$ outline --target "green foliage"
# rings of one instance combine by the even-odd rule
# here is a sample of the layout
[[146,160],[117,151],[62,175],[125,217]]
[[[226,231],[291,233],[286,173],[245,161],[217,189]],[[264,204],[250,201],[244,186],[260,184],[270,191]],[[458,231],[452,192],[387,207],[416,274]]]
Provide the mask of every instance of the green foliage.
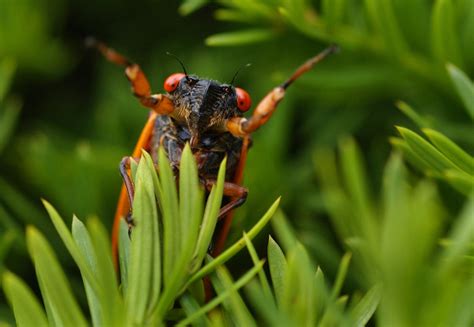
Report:
[[12,133],[18,117],[20,109],[20,104],[18,99],[7,99],[6,95],[9,89],[10,83],[15,70],[15,62],[9,59],[5,59],[0,62],[0,153],[1,153]]
[[[84,317],[80,311],[79,306],[73,295],[72,290],[67,280],[66,274],[62,270],[53,250],[44,237],[34,228],[27,229],[27,242],[30,255],[34,263],[48,319],[53,323],[61,326],[65,326],[72,321],[79,326],[86,326],[86,322]],[[11,294],[16,298],[17,294]]]
[[452,81],[459,95],[462,100],[467,111],[472,119],[474,119],[474,87],[473,82],[469,80],[465,73],[458,68],[452,64],[447,64],[447,69],[450,75]]
[[[328,290],[321,269],[316,270],[302,244],[294,243],[286,258],[276,242],[270,238],[268,245],[268,259],[270,264],[271,282],[262,269],[265,260],[260,260],[251,241],[277,210],[278,200],[260,220],[242,239],[215,258],[208,258],[207,264],[202,265],[203,255],[207,250],[215,226],[222,195],[226,160],[221,164],[218,179],[209,196],[204,213],[199,209],[186,212],[190,207],[199,208],[203,200],[195,164],[190,151],[186,146],[181,163],[179,198],[164,151],[160,150],[160,172],[158,176],[150,156],[144,153],[134,175],[135,190],[134,205],[134,227],[131,240],[121,245],[120,256],[122,276],[121,288],[117,285],[105,229],[97,219],[93,218],[85,225],[74,216],[71,233],[57,212],[48,202],[44,204],[58,233],[81,272],[93,325],[125,325],[162,324],[166,321],[178,321],[177,325],[186,325],[190,323],[211,324],[205,314],[222,304],[219,316],[227,323],[250,326],[259,324],[260,320],[268,324],[287,325],[366,324],[373,314],[380,299],[379,287],[375,286],[365,296],[353,298],[349,307],[345,308],[349,296],[339,294],[350,264],[350,254],[342,259],[338,275],[332,290]],[[80,309],[62,268],[49,243],[37,229],[29,227],[27,233],[28,248],[37,274],[45,309],[25,284],[12,273],[7,272],[2,276],[6,295],[11,303],[18,326],[30,326],[33,321],[40,325],[51,323],[67,326],[72,320],[77,325],[87,325],[86,318]],[[235,281],[223,264],[246,246],[255,265]],[[217,296],[207,303],[203,304],[201,279],[209,274]],[[166,249],[165,242],[172,235],[178,249]],[[238,292],[244,285],[251,302],[246,303]],[[173,305],[179,299],[184,312],[173,314]],[[166,226],[173,222],[180,229],[180,233]],[[200,239],[210,240],[203,246],[196,246]],[[257,311],[258,316],[254,317],[250,314],[250,308]],[[182,223],[188,225],[183,231]],[[129,240],[122,235],[121,240]],[[121,230],[126,231],[123,223]]]
[[16,316],[18,326],[47,326],[47,320],[42,307],[31,291],[24,282],[13,274],[6,271],[3,276],[3,287],[8,297],[11,298],[11,304]]
[[[244,234],[248,250],[255,266],[237,281],[233,281],[228,271],[224,267],[217,268],[217,274],[210,278],[217,291],[217,297],[201,308],[182,305],[189,316],[179,324],[184,325],[202,319],[201,324],[210,324],[210,320],[201,316],[222,302],[223,307],[219,315],[226,325],[235,325],[256,326],[262,324],[276,326],[324,326],[328,324],[337,325],[365,325],[372,316],[379,301],[381,293],[379,286],[375,286],[362,297],[353,298],[350,305],[346,306],[349,296],[339,294],[340,287],[345,278],[345,273],[349,265],[350,255],[346,256],[341,263],[339,279],[330,291],[320,268],[315,270],[314,266],[305,249],[301,244],[295,243],[286,256],[276,242],[270,237],[268,245],[268,257],[271,279],[269,280],[264,272],[260,270],[262,264],[250,239]],[[248,303],[235,291],[246,281],[258,272],[258,276],[244,287],[248,299]],[[193,302],[189,296],[185,296],[183,302],[188,303]],[[249,312],[257,312],[254,316]]]
[[[225,269],[220,266],[232,257],[264,227],[278,207],[277,200],[246,236],[219,256],[204,265],[203,260],[211,241],[222,198],[226,160],[221,164],[217,182],[213,187],[203,212],[203,192],[198,181],[197,168],[189,147],[185,147],[181,163],[179,197],[169,163],[162,148],[160,151],[160,172],[158,176],[150,155],[144,152],[134,175],[135,194],[133,208],[135,225],[130,241],[121,243],[120,258],[122,270],[122,288],[117,285],[109,248],[107,233],[100,221],[95,218],[89,220],[86,226],[74,216],[71,233],[57,212],[47,201],[43,202],[58,233],[81,273],[89,306],[92,323],[98,326],[121,326],[151,324],[161,324],[168,320],[180,320],[182,315],[173,318],[169,313],[175,303],[185,291],[194,293],[203,287],[201,279],[216,269]],[[66,326],[72,321],[77,325],[87,325],[86,319],[80,308],[62,267],[47,240],[35,227],[29,227],[27,233],[28,250],[33,260],[45,308],[41,308],[38,301],[26,285],[12,273],[8,272],[2,276],[6,294],[13,308],[16,320],[19,325],[29,326],[32,319],[52,324]],[[208,304],[204,312],[219,304],[250,280],[262,267],[262,261],[235,283],[230,282],[223,286],[218,297]],[[204,299],[198,297],[193,300],[200,304]],[[121,232],[121,240],[126,240],[125,233]]]
[[[21,105],[20,100],[13,96],[8,95],[11,82],[12,81],[16,66],[13,60],[7,58],[0,61],[0,158],[4,158],[5,155],[4,150],[12,135],[16,125],[20,111]],[[0,174],[0,274],[4,268],[4,261],[11,249],[18,241],[22,239],[20,227],[18,223],[6,208],[10,204],[8,200],[16,198],[21,201],[25,202],[24,198],[18,193],[18,191],[8,184]],[[23,212],[29,211],[25,206]],[[17,208],[17,212],[22,210],[22,208]]]
[[[290,109],[280,108],[272,127],[265,126],[264,136],[256,140],[255,149],[250,156],[247,183],[251,189],[257,189],[266,195],[272,188],[264,188],[257,176],[270,176],[267,180],[279,179],[277,173],[268,172],[267,165],[256,162],[264,160],[269,154],[256,155],[255,153],[272,150],[278,169],[289,175],[280,185],[290,213],[296,211],[298,216],[304,215],[307,220],[299,225],[311,224],[311,216],[325,210],[320,207],[322,193],[308,182],[312,172],[306,155],[321,147],[334,146],[343,135],[352,134],[363,144],[364,152],[373,167],[368,173],[369,180],[375,180],[383,167],[384,157],[390,152],[386,140],[394,124],[405,125],[403,119],[393,108],[393,100],[402,98],[405,102],[415,104],[418,109],[418,117],[427,123],[420,127],[435,129],[463,147],[468,154],[473,149],[472,126],[458,98],[466,104],[470,116],[470,97],[472,86],[468,76],[474,72],[474,48],[468,38],[474,24],[474,6],[472,1],[436,1],[429,3],[418,1],[297,1],[275,0],[243,1],[224,0],[214,2],[218,8],[214,12],[216,19],[227,23],[223,32],[209,36],[206,40],[208,45],[241,48],[247,43],[247,50],[265,53],[266,61],[276,65],[274,76],[263,73],[277,83],[283,80],[294,63],[290,61],[293,57],[305,58],[316,52],[328,43],[338,43],[342,50],[339,55],[329,59],[301,78],[288,92]],[[291,98],[292,92],[300,96],[297,100]],[[308,240],[314,243],[315,236],[308,235]],[[249,196],[250,207],[256,205]],[[446,70],[447,61],[454,63]],[[453,64],[465,72],[455,70]],[[323,237],[316,241],[326,243]]]
[[465,195],[469,195],[472,191],[474,186],[474,158],[468,154],[447,137],[437,131],[429,129],[422,129],[425,134],[433,144],[433,145],[414,132],[399,126],[398,130],[404,139],[393,138],[392,143],[398,148],[403,151],[409,161],[419,169],[429,175],[443,179]]
[[15,59],[18,65],[20,70],[28,70],[45,75],[50,75],[59,74],[71,65],[71,56],[68,52],[64,44],[53,36],[52,30],[63,24],[61,14],[64,8],[65,3],[61,0],[46,0],[42,1],[22,0],[13,2],[6,0],[0,1],[0,40],[0,58],[9,57]]
[[[453,64],[467,72],[474,72],[474,46],[464,38],[473,31],[468,28],[474,26],[474,4],[470,1],[461,1],[455,5],[452,0],[438,0],[432,5],[418,1],[381,1],[368,0],[358,3],[351,1],[320,1],[315,5],[308,1],[238,1],[227,0],[217,2],[223,7],[216,10],[215,15],[217,19],[252,27],[210,36],[207,40],[209,46],[226,46],[260,42],[270,38],[277,39],[288,48],[294,50],[290,40],[293,34],[288,35],[287,27],[316,42],[340,43],[343,57],[365,58],[357,63],[353,60],[340,59],[337,67],[328,72],[323,68],[318,73],[319,77],[308,74],[301,81],[313,89],[332,90],[336,89],[354,100],[350,105],[361,117],[352,121],[360,123],[355,126],[342,126],[331,131],[326,124],[327,131],[314,136],[317,140],[329,133],[334,139],[334,134],[356,127],[368,117],[363,107],[372,106],[374,100],[398,94],[421,105],[428,114],[436,113],[449,137],[473,145],[472,138],[468,133],[470,126],[462,121],[447,119],[448,107],[442,108],[442,102],[454,97],[443,66],[451,61],[448,70],[472,118],[472,85],[467,76],[457,69]],[[325,95],[313,98],[314,102],[325,102]],[[343,100],[330,99],[331,103],[337,102],[344,104]],[[336,121],[351,121],[337,116]]]
[[[458,32],[459,26],[456,22],[456,17],[461,15],[472,21],[472,4],[466,1],[461,5],[455,6],[451,0],[438,0],[430,9],[428,4],[414,3],[409,10],[399,10],[408,8],[408,3],[389,1],[381,2],[373,0],[367,0],[359,4],[348,1],[322,1],[319,7],[313,6],[310,1],[299,0],[295,1],[240,1],[226,0],[218,2],[225,8],[216,10],[216,18],[227,21],[261,26],[276,37],[281,30],[282,25],[290,25],[303,34],[316,40],[340,43],[343,49],[367,50],[391,58],[403,67],[427,78],[433,78],[429,71],[431,64],[425,54],[418,54],[411,49],[426,45],[421,38],[422,33],[431,34],[432,56],[441,63],[449,61],[463,67],[467,64],[472,68],[472,60],[465,57],[461,50],[460,45],[463,40]],[[258,37],[252,39],[250,30],[247,34],[233,33],[232,41],[225,37],[211,37],[212,45],[229,45],[233,40],[236,44],[261,41]],[[419,31],[409,30],[414,17],[424,17],[418,23]],[[183,5],[189,9],[194,1],[186,1]],[[472,46],[468,45],[465,52],[472,53]],[[473,22],[468,22],[462,27],[471,26]],[[466,30],[461,30],[463,35]],[[436,73],[440,73],[439,68]]]
[[[419,115],[415,110],[405,103],[399,101],[398,106],[407,116],[413,120],[428,138],[431,144],[425,140],[416,133],[406,128],[399,127],[397,128],[403,138],[392,138],[391,141],[393,145],[402,151],[411,163],[426,174],[443,179],[459,191],[466,195],[470,195],[474,188],[474,158],[449,138],[443,134],[433,129],[427,128],[434,124]],[[448,64],[447,69],[451,77],[453,83],[460,97],[464,102],[466,110],[470,115],[472,120],[472,101],[474,101],[474,87],[472,83],[466,75],[452,64]],[[441,125],[439,122],[435,125]]]
[[[34,320],[39,324],[57,313],[46,311],[27,289],[38,291],[29,260],[23,227],[33,225],[54,249],[72,291],[76,304],[91,311],[83,316],[94,324],[114,322],[131,310],[139,317],[151,317],[150,308],[160,306],[167,322],[191,322],[196,325],[214,325],[308,322],[323,324],[380,325],[472,325],[474,320],[467,304],[473,303],[472,250],[472,169],[473,139],[474,2],[470,0],[401,1],[295,0],[188,0],[178,3],[150,0],[135,3],[103,1],[91,3],[63,0],[0,0],[0,274],[8,266],[0,285],[7,294],[22,294],[10,303],[16,315],[25,308],[32,316],[16,323],[28,325]],[[290,75],[293,69],[329,43],[339,43],[343,51],[318,65],[293,85],[268,124],[254,134],[243,184],[250,190],[247,202],[236,213],[226,256],[213,259],[205,256],[214,230],[219,194],[217,187],[207,208],[197,203],[198,193],[182,204],[171,173],[161,169],[152,193],[167,200],[138,206],[144,215],[156,214],[161,224],[148,224],[160,233],[157,239],[142,235],[152,252],[131,243],[125,223],[120,228],[120,290],[115,284],[103,225],[110,227],[120,180],[116,167],[122,156],[129,154],[148,114],[136,102],[120,69],[81,48],[82,37],[93,34],[141,65],[150,80],[153,91],[159,93],[165,77],[181,68],[163,53],[176,52],[190,73],[227,82],[244,63],[252,62],[251,68],[240,71],[236,85],[248,89],[255,103]],[[255,224],[255,213],[265,211],[265,205],[280,195],[288,219],[278,210],[271,224],[281,248],[271,241],[267,248],[269,276],[264,275],[260,257],[266,246],[258,236],[251,244],[241,233]],[[72,236],[66,227],[60,234],[76,264],[61,250],[60,241],[40,206],[39,196],[50,199],[61,213],[83,217],[100,216],[84,223],[72,218]],[[210,306],[205,306],[200,278],[207,274],[218,294]],[[171,275],[185,261],[196,280],[174,292],[187,274],[179,281]],[[0,293],[0,325],[14,325],[13,315]],[[126,298],[145,284],[149,286],[135,308],[126,308]],[[203,222],[199,228],[194,213],[186,217],[187,224],[181,224],[180,210],[190,212],[194,204]],[[410,165],[406,170],[397,153],[385,164],[391,148],[388,137]],[[312,271],[316,287],[301,289],[302,281]],[[247,236],[254,237],[271,216],[267,214]],[[146,269],[147,281],[132,280],[137,269]],[[184,232],[195,244],[192,253],[180,236]],[[139,196],[149,200],[151,188],[148,181]],[[227,260],[245,246],[251,258],[239,254],[234,260]],[[147,259],[133,264],[134,251]],[[179,301],[178,309],[163,308],[169,302]],[[393,139],[394,125],[400,126],[401,136]],[[342,137],[338,156],[331,151]],[[343,137],[352,134],[360,147]],[[321,183],[314,183],[314,165]],[[313,164],[310,153],[319,153]],[[303,269],[288,268],[297,262]],[[295,319],[288,311],[302,313]]]
[[[345,247],[353,253],[354,267],[353,275],[361,277],[360,282],[366,285],[382,285],[383,293],[382,299],[376,313],[376,320],[381,325],[458,325],[467,326],[473,319],[469,309],[472,298],[473,275],[469,268],[472,264],[472,246],[473,228],[472,211],[474,203],[471,195],[466,201],[465,208],[457,217],[447,217],[433,183],[429,181],[421,181],[413,185],[398,153],[393,154],[387,164],[379,197],[375,197],[367,184],[360,151],[353,140],[349,139],[340,144],[339,163],[332,152],[320,151],[316,157],[316,169],[324,191],[324,200],[331,217],[331,221]],[[447,246],[439,250],[439,240],[447,238]],[[453,226],[445,228],[448,218]],[[454,256],[448,254],[456,252]],[[464,230],[461,236],[460,230]]]

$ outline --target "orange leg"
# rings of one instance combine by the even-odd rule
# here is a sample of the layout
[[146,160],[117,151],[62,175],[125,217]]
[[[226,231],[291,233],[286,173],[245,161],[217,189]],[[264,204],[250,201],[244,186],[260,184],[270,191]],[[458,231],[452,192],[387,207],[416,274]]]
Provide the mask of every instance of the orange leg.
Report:
[[[174,110],[174,106],[171,99],[168,96],[160,94],[151,94],[151,88],[149,82],[144,73],[138,65],[131,62],[125,57],[103,43],[93,38],[86,38],[86,46],[95,48],[100,51],[106,59],[118,65],[125,66],[125,74],[131,84],[132,92],[138,99],[142,105],[153,110],[142,132],[131,157],[140,158],[142,149],[149,150],[150,146],[150,140],[156,119],[158,115],[166,115],[171,114]],[[118,270],[118,241],[120,221],[130,213],[131,205],[128,195],[131,195],[124,183],[123,185],[120,194],[115,215],[112,234],[112,249],[114,264],[117,272]],[[129,181],[127,169],[122,166],[121,173],[124,178],[124,182],[128,184],[128,188],[131,189],[131,184]]]
[[[227,236],[230,230],[231,224],[233,219],[234,211],[230,210],[224,218],[223,217],[222,225],[217,235],[215,244],[214,248],[212,252],[212,256],[215,257],[221,253],[224,247]],[[243,180],[243,174],[246,162],[248,150],[250,142],[250,138],[248,135],[243,138],[243,142],[239,161],[234,177],[233,183],[236,185],[241,185]],[[232,200],[237,200],[239,199],[234,197]]]
[[334,45],[327,48],[317,55],[307,61],[297,69],[289,79],[279,86],[270,91],[259,103],[250,118],[240,117],[236,117],[229,120],[226,125],[227,130],[235,136],[239,136],[241,137],[250,134],[266,123],[276,109],[279,102],[284,98],[286,89],[291,84],[304,73],[308,71],[316,64],[322,60],[327,56],[337,51],[338,47]]
[[[249,135],[260,127],[266,123],[276,109],[279,102],[284,98],[286,89],[297,79],[303,74],[311,69],[315,65],[329,55],[338,51],[338,47],[334,44],[327,48],[317,55],[309,59],[294,72],[291,77],[279,86],[270,91],[259,103],[250,118],[240,117],[233,118],[227,121],[226,128],[229,132],[235,136],[244,138],[240,160],[234,178],[234,183],[240,185],[242,181],[249,143]],[[233,213],[231,210],[224,220],[223,225],[216,239],[216,244],[212,254],[214,257],[221,253],[224,247],[225,243],[233,218]]]
[[[225,239],[229,230],[232,218],[233,209],[237,208],[244,203],[247,197],[248,191],[246,188],[234,183],[228,182],[224,182],[223,195],[231,197],[230,202],[220,209],[218,219],[225,217],[216,245],[212,251],[214,257],[221,253],[224,245]],[[213,294],[212,287],[208,277],[203,280],[204,283],[205,297],[207,303],[212,298]],[[213,178],[204,180],[204,185],[209,192],[216,182]],[[240,160],[239,162],[239,166],[244,161]],[[248,143],[244,142],[246,149]]]
[[[221,210],[219,214],[219,219],[224,215],[220,230],[216,233],[215,244],[212,250],[212,256],[217,257],[223,250],[227,236],[230,230],[234,212],[233,209],[241,205],[245,200],[248,192],[246,188],[239,186],[242,182],[243,178],[243,173],[245,166],[250,140],[250,136],[244,136],[239,162],[234,177],[234,183],[224,183],[228,185],[227,191],[224,184],[224,194],[227,195],[232,196],[231,201],[225,206]],[[204,277],[204,285],[206,302],[210,301],[213,295],[212,287],[208,277]],[[212,187],[212,184],[207,181],[206,188]],[[239,199],[244,199],[240,204],[234,205]],[[239,193],[239,188],[241,189]]]
[[[218,219],[225,217],[230,211],[238,207],[244,203],[247,197],[248,191],[246,188],[231,182],[224,182],[223,196],[231,197],[231,201],[221,208],[219,214]],[[209,192],[212,188],[212,186],[216,184],[216,179],[206,179],[204,182],[206,188]]]
[[[112,232],[112,251],[115,269],[118,271],[118,240],[119,234],[120,220],[124,218],[130,213],[131,205],[128,198],[128,193],[125,184],[123,184],[121,190],[116,210]],[[152,112],[149,117],[147,122],[141,133],[141,134],[132,154],[133,158],[140,158],[142,149],[149,150],[150,148],[150,141],[155,123],[156,119],[159,115],[154,112]]]
[[151,94],[151,87],[144,73],[138,65],[129,61],[129,60],[117,52],[113,49],[108,47],[103,43],[91,37],[86,39],[86,46],[97,48],[106,59],[118,65],[125,66],[125,72],[126,76],[130,82],[133,94],[137,97],[142,105],[153,110],[159,114],[170,114],[175,110],[172,102],[166,95],[158,94]]

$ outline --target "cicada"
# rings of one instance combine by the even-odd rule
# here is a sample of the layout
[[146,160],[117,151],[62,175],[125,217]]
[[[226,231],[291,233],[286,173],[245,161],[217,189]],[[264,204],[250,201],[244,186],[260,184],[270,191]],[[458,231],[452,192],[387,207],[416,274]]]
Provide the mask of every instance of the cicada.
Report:
[[132,226],[131,204],[133,200],[134,190],[129,171],[131,160],[138,159],[143,148],[150,152],[155,162],[158,147],[163,147],[175,172],[179,171],[180,158],[185,144],[189,144],[197,163],[200,180],[204,188],[209,191],[216,182],[218,169],[222,160],[227,156],[226,177],[223,193],[228,199],[221,208],[219,214],[222,224],[215,240],[213,254],[218,254],[222,249],[232,221],[232,210],[243,204],[248,196],[248,189],[241,185],[251,134],[268,121],[285,95],[287,89],[298,78],[327,56],[337,50],[337,45],[330,46],[298,67],[288,79],[274,88],[262,99],[257,104],[251,114],[247,118],[244,114],[251,109],[252,102],[249,93],[242,88],[234,86],[232,82],[228,84],[188,74],[182,64],[183,71],[172,74],[164,80],[164,93],[153,93],[147,77],[139,66],[103,43],[91,38],[86,43],[96,48],[111,62],[125,67],[125,74],[130,83],[133,94],[143,106],[151,111],[131,156],[124,157],[120,164],[120,172],[123,178],[123,184],[115,216],[112,241],[114,255],[116,259],[119,223],[125,217]]

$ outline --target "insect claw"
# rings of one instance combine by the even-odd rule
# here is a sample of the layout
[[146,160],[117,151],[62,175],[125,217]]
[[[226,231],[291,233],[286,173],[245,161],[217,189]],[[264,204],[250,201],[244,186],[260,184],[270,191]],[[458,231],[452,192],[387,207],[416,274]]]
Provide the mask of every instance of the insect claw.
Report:
[[329,51],[330,49],[330,52],[336,54],[340,52],[341,50],[340,46],[338,44],[335,43],[331,44],[328,48]]
[[192,148],[196,147],[199,143],[199,136],[197,135],[193,135],[192,137],[191,135],[190,144],[191,148]]
[[339,46],[336,44],[332,44],[315,56],[309,59],[295,71],[291,77],[283,83],[281,85],[282,88],[285,89],[293,83],[297,79],[303,74],[311,69],[315,65],[321,61],[329,55],[339,52]]
[[133,64],[127,60],[125,57],[115,51],[114,49],[110,48],[104,43],[96,39],[95,37],[90,36],[85,38],[84,43],[86,47],[91,48],[95,48],[109,61],[122,66],[130,66]]

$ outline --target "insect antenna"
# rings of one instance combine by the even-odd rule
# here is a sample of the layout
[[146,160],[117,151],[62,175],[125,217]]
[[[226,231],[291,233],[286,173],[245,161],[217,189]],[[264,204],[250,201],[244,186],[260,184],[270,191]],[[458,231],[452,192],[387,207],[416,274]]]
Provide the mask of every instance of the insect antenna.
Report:
[[230,83],[230,85],[234,85],[233,84],[238,74],[243,68],[247,68],[247,67],[251,66],[251,63],[247,63],[247,64],[241,66],[235,73]]
[[184,65],[182,61],[175,55],[169,52],[166,52],[166,54],[175,58],[180,64],[186,77],[187,78],[188,78],[188,74]]

